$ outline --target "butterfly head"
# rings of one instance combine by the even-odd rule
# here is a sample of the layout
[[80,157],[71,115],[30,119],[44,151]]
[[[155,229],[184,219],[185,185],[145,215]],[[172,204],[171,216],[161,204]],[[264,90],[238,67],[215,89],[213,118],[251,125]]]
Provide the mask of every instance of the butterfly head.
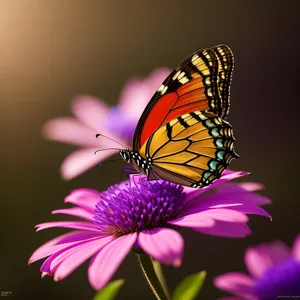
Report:
[[132,153],[133,152],[127,149],[121,149],[119,153],[121,157],[125,162],[130,163],[131,163]]
[[146,158],[141,157],[138,153],[133,152],[132,150],[126,149],[122,149],[119,153],[123,160],[128,163],[132,165],[137,171],[148,176],[149,175],[152,163],[152,159],[148,157]]

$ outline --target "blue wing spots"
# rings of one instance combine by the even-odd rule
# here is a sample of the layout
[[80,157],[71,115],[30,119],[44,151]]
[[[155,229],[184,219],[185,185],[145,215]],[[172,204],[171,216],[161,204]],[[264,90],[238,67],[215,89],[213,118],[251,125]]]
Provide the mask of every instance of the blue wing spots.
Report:
[[222,148],[224,148],[223,140],[221,139],[217,139],[216,142],[217,147]]
[[209,128],[215,127],[215,125],[212,121],[208,119],[208,120],[205,121],[205,126],[207,126]]
[[217,152],[217,157],[221,160],[223,160],[225,155],[225,151],[221,150]]
[[210,176],[214,174],[208,171],[207,171],[203,173],[203,178],[206,179],[210,177]]
[[218,133],[218,128],[214,128],[211,130],[211,135],[212,133],[213,137],[217,137],[220,136],[219,131]]
[[215,160],[212,160],[209,164],[210,170],[211,168],[214,172],[216,170],[219,164],[219,162]]

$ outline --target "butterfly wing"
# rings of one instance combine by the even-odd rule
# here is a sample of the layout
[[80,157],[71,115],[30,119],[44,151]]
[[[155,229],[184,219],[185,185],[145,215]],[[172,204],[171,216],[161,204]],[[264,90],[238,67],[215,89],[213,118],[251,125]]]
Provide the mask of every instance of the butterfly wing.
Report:
[[230,85],[232,80],[232,76],[234,64],[234,59],[233,54],[231,50],[228,46],[224,45],[219,45],[212,48],[213,52],[215,53],[218,60],[218,85],[219,91],[221,98],[221,105],[216,108],[215,113],[221,117],[225,119],[229,112],[230,102]]
[[230,124],[210,112],[204,112],[196,111],[179,117],[167,123],[154,132],[140,150],[140,154],[144,157],[152,158],[152,178],[168,180],[183,185],[195,187],[203,187],[209,185],[216,179],[220,177],[221,173],[225,170],[232,159],[238,157],[233,148],[233,143],[234,139]]
[[217,114],[221,109],[222,104],[218,86],[219,75],[218,70],[220,59],[217,58],[217,50],[205,49],[191,55],[185,60],[172,72],[158,89],[145,109],[139,121],[134,135],[133,144],[133,149],[136,153],[142,147],[147,139],[160,127],[174,119],[180,116],[193,111],[203,111],[207,110]]

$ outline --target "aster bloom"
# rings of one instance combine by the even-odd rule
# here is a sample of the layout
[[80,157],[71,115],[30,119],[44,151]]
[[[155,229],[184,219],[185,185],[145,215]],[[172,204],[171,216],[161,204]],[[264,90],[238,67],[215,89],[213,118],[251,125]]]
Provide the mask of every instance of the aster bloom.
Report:
[[75,230],[55,238],[38,248],[30,258],[29,263],[48,257],[41,266],[42,276],[53,275],[55,281],[62,280],[85,261],[92,257],[88,270],[88,277],[92,286],[97,290],[105,286],[131,249],[145,253],[159,262],[177,267],[181,265],[184,251],[184,241],[178,230],[182,227],[188,227],[205,234],[228,237],[243,237],[252,233],[247,225],[248,219],[247,214],[254,214],[271,217],[260,205],[270,203],[269,199],[252,192],[262,188],[258,183],[227,183],[227,181],[246,175],[248,173],[226,170],[220,179],[208,187],[201,189],[186,188],[166,181],[147,181],[146,177],[139,175],[130,177],[130,179],[111,187],[103,193],[90,189],[80,189],[72,191],[65,199],[65,203],[72,203],[74,207],[56,210],[51,213],[56,214],[64,214],[79,217],[85,221],[63,221],[44,223],[36,226],[37,231],[53,227],[68,228]]
[[46,122],[43,128],[43,135],[48,139],[75,145],[81,148],[73,152],[64,160],[61,166],[61,174],[64,179],[68,180],[74,178],[117,152],[115,151],[104,151],[100,152],[96,155],[92,154],[98,149],[103,148],[115,147],[116,144],[102,137],[98,139],[95,138],[96,133],[101,133],[119,142],[128,148],[131,144],[134,131],[140,116],[151,97],[159,86],[171,71],[169,68],[156,68],[147,78],[143,79],[138,78],[129,80],[125,85],[120,95],[119,104],[114,107],[108,107],[103,101],[92,96],[79,96],[72,101],[72,110],[74,117],[61,117],[50,120]]
[[236,272],[221,275],[215,278],[215,285],[222,290],[231,292],[239,297],[226,297],[221,300],[242,300],[246,299],[257,300],[270,300],[282,298],[295,298],[300,296],[300,233],[297,237],[291,250],[286,244],[280,241],[276,241],[268,244],[263,244],[247,249],[245,253],[245,263],[249,271],[250,275]]

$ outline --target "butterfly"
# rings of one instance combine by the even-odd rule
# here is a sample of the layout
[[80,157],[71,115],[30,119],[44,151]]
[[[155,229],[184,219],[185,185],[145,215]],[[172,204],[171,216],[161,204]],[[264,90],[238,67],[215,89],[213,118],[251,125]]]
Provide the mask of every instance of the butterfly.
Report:
[[230,99],[230,90],[234,61],[232,52],[227,45],[219,45],[212,48],[208,48],[194,53],[188,57],[167,77],[154,94],[141,116],[136,128],[133,139],[132,149],[122,149],[119,153],[124,160],[133,166],[135,170],[147,176],[149,180],[162,179],[186,186],[201,188],[207,186],[220,177],[222,173],[228,166],[231,160],[238,158],[233,147],[234,138],[231,125],[225,119],[229,113]]

